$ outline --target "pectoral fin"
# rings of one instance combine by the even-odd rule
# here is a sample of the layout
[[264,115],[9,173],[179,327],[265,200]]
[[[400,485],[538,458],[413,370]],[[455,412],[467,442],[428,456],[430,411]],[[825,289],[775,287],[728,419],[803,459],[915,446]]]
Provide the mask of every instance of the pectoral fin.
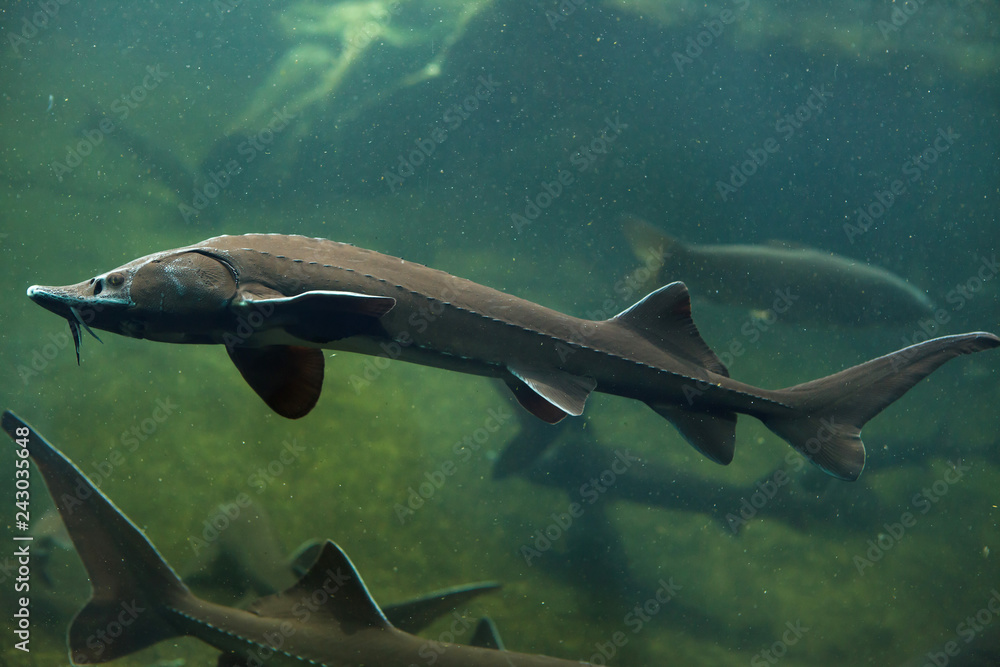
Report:
[[515,397],[522,406],[537,417],[549,423],[557,423],[568,415],[578,416],[582,414],[587,399],[596,387],[596,381],[592,378],[577,376],[561,371],[542,371],[508,366],[511,376],[507,382]]
[[324,356],[320,349],[295,346],[266,346],[258,348],[247,348],[233,347],[227,348],[230,357],[243,377],[264,402],[281,416],[292,419],[303,417],[310,412],[317,402],[321,392],[324,370]]
[[315,290],[292,296],[286,296],[268,287],[256,284],[241,287],[237,308],[253,308],[262,313],[271,326],[281,326],[289,333],[305,341],[321,344],[357,335],[377,335],[383,332],[378,320],[395,306],[395,298],[350,292]]

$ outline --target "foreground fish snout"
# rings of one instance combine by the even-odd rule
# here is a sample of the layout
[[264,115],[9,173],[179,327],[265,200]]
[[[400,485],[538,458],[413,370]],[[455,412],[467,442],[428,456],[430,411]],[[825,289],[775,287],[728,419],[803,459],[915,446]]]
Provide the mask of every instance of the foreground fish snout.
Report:
[[71,296],[59,288],[36,285],[33,285],[27,289],[27,296],[35,303],[51,311],[64,317],[68,315],[68,307],[75,304],[71,302]]

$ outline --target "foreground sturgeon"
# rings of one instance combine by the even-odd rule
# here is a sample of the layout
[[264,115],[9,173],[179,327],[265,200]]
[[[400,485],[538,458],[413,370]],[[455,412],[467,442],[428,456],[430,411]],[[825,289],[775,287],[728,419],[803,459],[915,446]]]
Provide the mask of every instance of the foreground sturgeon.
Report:
[[353,351],[503,379],[526,409],[550,424],[583,412],[585,401],[594,390],[640,400],[670,421],[693,446],[723,465],[734,458],[736,413],[752,414],[830,475],[855,480],[864,469],[865,451],[859,432],[865,423],[950,358],[999,346],[996,335],[980,332],[928,340],[830,376],[782,390],[766,390],[730,379],[725,367],[700,336],[692,320],[687,288],[680,281],[661,287],[612,319],[601,321],[579,319],[422,265],[334,241],[298,236],[252,234],[216,237],[194,245],[149,255],[84,282],[66,287],[31,286],[28,297],[69,321],[78,352],[82,329],[97,328],[132,337],[175,343],[223,344],[244,378],[272,409],[289,418],[303,417],[314,407],[322,387],[324,359],[320,348]]
[[[69,660],[76,665],[106,663],[176,636],[193,636],[222,651],[217,666],[410,667],[415,664],[433,664],[445,667],[566,667],[585,663],[498,650],[487,646],[502,647],[490,624],[479,624],[473,639],[481,646],[466,646],[425,640],[394,627],[370,595],[350,560],[333,541],[325,542],[315,563],[289,590],[257,600],[246,610],[211,603],[195,597],[141,532],[69,459],[11,411],[4,411],[0,424],[17,445],[19,461],[32,458],[40,472],[90,578],[92,598],[73,620],[68,633]],[[393,614],[411,629],[426,627],[435,615],[496,586],[482,585],[454,589],[397,606]]]

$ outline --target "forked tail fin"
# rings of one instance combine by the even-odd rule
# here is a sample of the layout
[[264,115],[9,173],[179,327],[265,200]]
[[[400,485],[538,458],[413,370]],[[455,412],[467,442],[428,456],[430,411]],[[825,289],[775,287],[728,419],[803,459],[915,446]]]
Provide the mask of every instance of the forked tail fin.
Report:
[[93,590],[91,600],[75,617],[70,627],[68,642],[72,664],[94,664],[110,661],[179,634],[157,611],[164,605],[174,603],[191,593],[140,531],[77,467],[26,423],[10,411],[5,411],[0,422],[4,431],[33,459],[47,486],[88,573]]
[[1000,346],[1000,338],[984,331],[928,340],[820,379],[780,390],[778,400],[793,407],[795,412],[762,417],[764,424],[825,471],[838,478],[853,481],[861,474],[865,463],[865,449],[859,433],[864,424],[904,394],[918,382],[952,358]]

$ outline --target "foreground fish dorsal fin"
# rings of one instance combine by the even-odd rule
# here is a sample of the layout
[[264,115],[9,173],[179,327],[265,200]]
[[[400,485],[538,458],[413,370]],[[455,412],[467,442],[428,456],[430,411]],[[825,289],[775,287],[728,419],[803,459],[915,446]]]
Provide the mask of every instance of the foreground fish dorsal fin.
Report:
[[506,650],[498,631],[492,619],[488,617],[482,617],[477,625],[469,643],[472,646],[502,651]]
[[[316,562],[294,585],[281,593],[259,599],[248,607],[246,611],[270,618],[300,618],[302,614],[296,615],[296,609],[300,611],[304,600],[309,602],[312,613],[305,622],[323,626],[333,621],[347,634],[364,628],[387,629],[393,627],[373,599],[364,583],[348,557],[334,542],[328,540],[324,544]],[[319,591],[325,592],[325,596],[318,595]]]
[[324,358],[321,349],[296,346],[266,346],[257,348],[227,347],[227,352],[241,374],[254,391],[263,399],[265,403],[281,416],[292,419],[303,417],[310,412],[317,402],[321,392],[324,372]]
[[596,387],[596,379],[578,376],[558,370],[540,370],[508,365],[508,369],[514,378],[509,378],[508,383],[520,404],[538,417],[550,423],[557,423],[567,415],[580,416],[583,412],[586,400]]
[[712,413],[691,411],[679,406],[650,404],[651,408],[668,420],[679,431],[686,441],[709,458],[718,463],[728,465],[734,457],[735,439],[736,413],[730,412]]
[[728,370],[701,337],[691,315],[691,305],[689,293],[685,284],[678,281],[669,284],[654,291],[610,320],[675,356],[686,360],[719,375],[729,377]]
[[360,293],[323,290],[315,290],[292,296],[286,296],[268,287],[257,284],[241,285],[237,307],[261,308],[265,317],[280,325],[292,335],[313,343],[322,344],[361,334],[371,335],[380,333],[378,319],[390,311],[396,305],[396,300],[390,297],[369,295]]
[[482,582],[433,592],[419,598],[385,606],[383,610],[384,614],[391,624],[398,629],[411,634],[416,634],[430,625],[438,618],[466,604],[474,598],[483,593],[499,590],[501,585],[495,582]]
[[316,539],[309,539],[295,549],[289,559],[289,564],[291,571],[295,574],[296,578],[300,578],[307,572],[318,557],[326,542]]

